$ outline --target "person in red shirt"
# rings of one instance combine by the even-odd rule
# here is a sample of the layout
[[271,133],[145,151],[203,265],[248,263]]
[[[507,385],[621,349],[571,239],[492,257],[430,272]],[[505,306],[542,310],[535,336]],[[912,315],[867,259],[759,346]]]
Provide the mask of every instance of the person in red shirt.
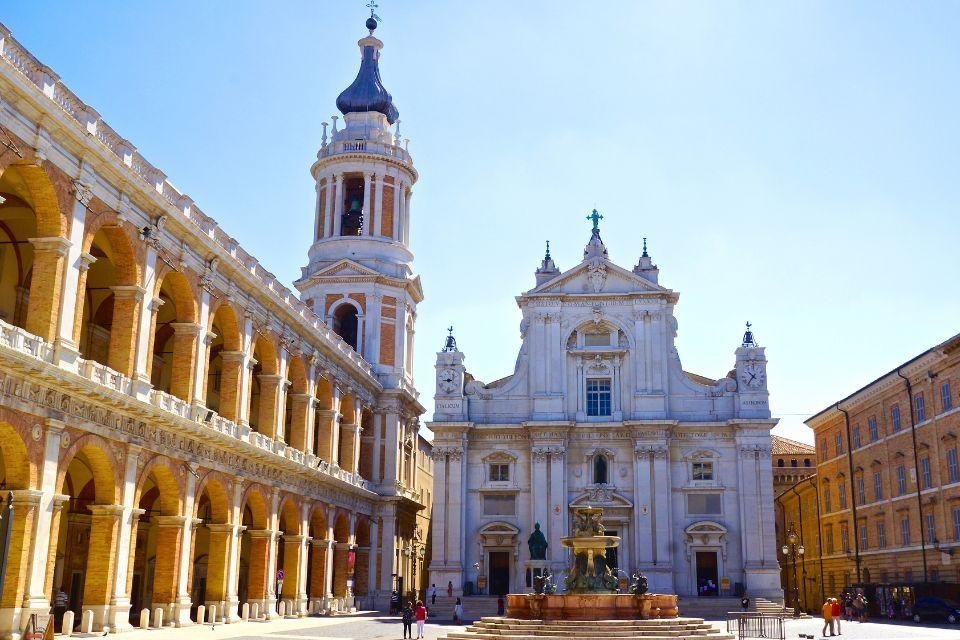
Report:
[[427,610],[422,601],[417,601],[414,612],[417,625],[418,639],[424,638],[424,627],[427,616]]
[[832,612],[836,625],[837,635],[842,635],[840,624],[841,612],[841,607],[837,598],[832,598]]

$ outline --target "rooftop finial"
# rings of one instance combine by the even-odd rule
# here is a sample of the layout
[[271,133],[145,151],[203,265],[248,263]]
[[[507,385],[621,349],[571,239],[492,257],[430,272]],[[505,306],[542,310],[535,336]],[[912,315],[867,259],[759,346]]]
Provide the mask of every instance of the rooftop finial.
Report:
[[643,236],[643,248],[642,257],[649,257],[647,247],[647,238]]
[[599,232],[599,220],[604,219],[603,215],[599,214],[595,207],[590,215],[585,218],[592,221],[593,226],[592,228],[594,232]]
[[374,30],[376,29],[381,18],[375,13],[375,10],[378,6],[375,0],[370,0],[365,6],[370,9],[370,16],[366,22],[366,27],[369,31],[370,35],[372,35]]
[[548,239],[546,242],[546,250],[544,259],[547,260],[551,259],[550,250],[550,242]]
[[451,325],[448,329],[449,336],[447,336],[443,350],[443,352],[454,352],[458,351],[456,341],[453,335],[453,328]]
[[743,337],[742,346],[745,347],[754,347],[758,346],[755,340],[752,330],[751,331],[752,323],[748,321],[744,324],[746,325],[746,330]]

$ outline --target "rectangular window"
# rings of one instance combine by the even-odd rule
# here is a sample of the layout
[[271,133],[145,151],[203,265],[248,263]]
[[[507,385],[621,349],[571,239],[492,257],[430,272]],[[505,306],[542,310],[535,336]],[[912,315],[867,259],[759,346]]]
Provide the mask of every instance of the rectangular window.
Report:
[[483,495],[483,514],[487,516],[494,515],[516,515],[516,495],[489,494]]
[[592,378],[586,380],[586,394],[587,416],[611,416],[611,380],[608,378]]
[[838,483],[838,493],[839,503],[840,509],[847,509],[847,498],[845,482]]
[[821,442],[821,462],[822,462],[828,459],[828,446],[826,438],[823,438]]
[[690,515],[721,515],[721,495],[717,493],[691,493],[687,495],[687,510]]
[[509,464],[489,464],[489,480],[492,482],[504,482],[509,481]]
[[868,418],[868,425],[870,441],[874,442],[878,440],[879,436],[876,416]]
[[878,547],[882,549],[886,547],[885,523],[879,521],[876,526],[877,532],[877,537]]
[[823,493],[824,507],[826,512],[830,512],[832,510],[830,490],[828,485],[823,489]]
[[865,494],[864,483],[862,476],[856,479],[857,503],[855,504],[862,505],[866,502],[865,498]]
[[843,442],[842,435],[838,432],[835,436],[835,448],[837,456],[842,455],[844,452]]
[[925,533],[928,544],[935,544],[937,537],[936,535],[935,520],[934,514],[925,514],[924,518],[925,520]]
[[841,524],[841,548],[844,553],[850,552],[849,539],[849,534],[847,526],[845,524]]
[[860,425],[855,425],[853,429],[852,436],[853,443],[852,446],[855,450],[856,449],[861,447]]
[[898,466],[896,471],[897,475],[897,484],[898,496],[905,495],[907,490],[906,485],[906,481],[905,468],[902,464]]
[[921,475],[921,488],[926,489],[932,487],[932,480],[930,464],[930,460],[928,456],[920,457]]
[[957,448],[953,447],[947,450],[947,461],[949,482],[953,483],[960,481],[960,468],[958,468],[958,463]]
[[923,393],[921,392],[915,395],[916,418],[918,423],[925,422],[925,411]]
[[960,542],[960,508],[954,508],[952,511],[953,528],[954,532],[954,540]]
[[868,549],[868,544],[867,525],[863,524],[859,526],[859,541],[860,551]]
[[874,472],[874,497],[875,501],[883,500],[883,495],[882,478],[880,472]]
[[892,428],[893,432],[899,432],[901,428],[900,411],[898,405],[894,405],[891,409]]
[[827,526],[826,536],[827,540],[827,545],[828,553],[834,553],[835,549],[833,530],[831,526]]
[[692,462],[692,479],[696,481],[709,481],[713,480],[713,462]]
[[900,523],[900,530],[901,546],[908,546],[910,543],[910,539],[909,520],[906,518],[901,518]]
[[942,411],[948,411],[952,409],[952,399],[950,389],[950,385],[949,381],[948,381],[941,384],[941,391]]

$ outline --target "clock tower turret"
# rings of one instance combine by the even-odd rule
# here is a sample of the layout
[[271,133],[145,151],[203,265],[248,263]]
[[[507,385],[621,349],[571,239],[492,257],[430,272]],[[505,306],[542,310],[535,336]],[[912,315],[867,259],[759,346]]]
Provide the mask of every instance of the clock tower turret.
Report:
[[766,373],[767,361],[764,348],[758,345],[751,329],[751,323],[747,322],[741,346],[736,351],[736,364],[735,368],[738,394],[738,416],[742,418],[770,418],[769,396]]
[[343,116],[343,128],[337,128],[338,116],[333,116],[330,137],[324,122],[320,149],[310,171],[316,186],[314,237],[301,278],[295,283],[303,298],[343,339],[370,363],[386,387],[412,387],[412,354],[416,306],[423,298],[419,277],[413,273],[413,256],[409,248],[411,188],[418,178],[405,138],[401,140],[399,113],[380,76],[379,61],[383,42],[373,35],[378,22],[373,15],[365,22],[369,34],[358,41],[362,56],[357,77],[337,98],[336,104]]
[[458,350],[451,326],[442,351],[438,353],[435,367],[436,371],[435,413],[433,418],[454,421],[467,420],[468,412],[467,402],[464,396],[465,373],[464,354]]

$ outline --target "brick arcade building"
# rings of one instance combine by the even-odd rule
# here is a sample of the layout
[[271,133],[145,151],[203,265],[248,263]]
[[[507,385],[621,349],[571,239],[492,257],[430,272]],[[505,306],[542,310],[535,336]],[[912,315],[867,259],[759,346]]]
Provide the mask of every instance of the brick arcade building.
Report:
[[429,552],[427,506],[432,487],[431,445],[418,435],[418,416],[424,412],[412,380],[412,347],[416,308],[423,296],[408,247],[410,187],[418,177],[409,154],[389,129],[397,113],[376,69],[382,43],[371,33],[361,45],[361,72],[337,102],[347,126],[326,136],[312,170],[318,190],[316,231],[297,297],[60,81],[0,25],[0,371],[0,488],[12,507],[0,536],[6,564],[0,595],[0,638],[18,633],[31,612],[46,613],[61,588],[78,617],[92,615],[94,630],[128,630],[143,609],[162,609],[165,624],[189,625],[200,605],[217,608],[217,618],[234,622],[247,607],[273,619],[282,600],[287,613],[385,606],[392,588],[418,588]]

